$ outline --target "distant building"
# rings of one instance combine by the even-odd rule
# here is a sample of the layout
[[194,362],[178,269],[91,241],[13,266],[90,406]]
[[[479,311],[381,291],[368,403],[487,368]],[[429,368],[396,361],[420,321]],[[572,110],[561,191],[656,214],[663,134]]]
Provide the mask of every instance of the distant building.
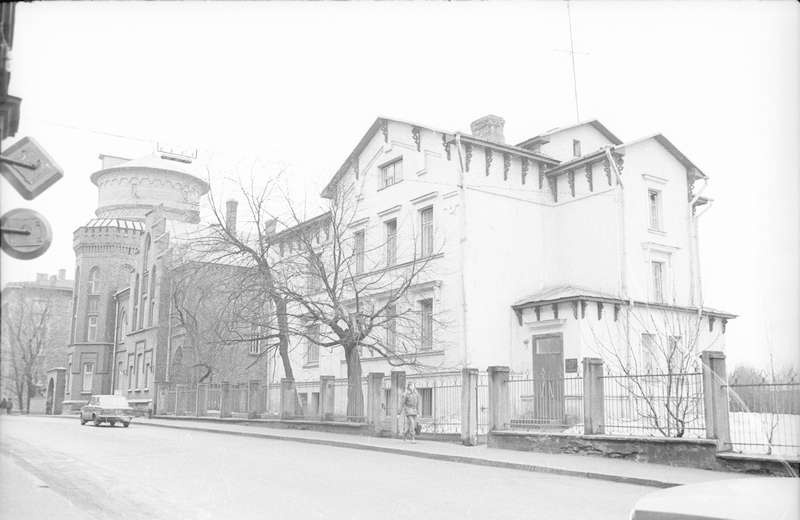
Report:
[[[74,248],[76,256],[75,287],[69,346],[65,361],[67,369],[64,410],[80,408],[93,394],[115,393],[126,396],[133,405],[144,409],[151,408],[157,383],[176,380],[170,372],[176,370],[178,382],[188,382],[183,360],[191,365],[193,346],[184,339],[185,331],[171,322],[169,257],[174,238],[200,228],[199,199],[208,192],[208,184],[195,174],[192,158],[159,151],[135,160],[101,154],[102,169],[90,175],[99,192],[96,216],[74,232]],[[218,380],[230,364],[246,366],[228,359],[219,371],[214,371],[208,382]],[[243,347],[242,359],[247,359],[247,345]]]
[[[43,412],[43,400],[45,388],[45,370],[63,365],[69,341],[69,322],[73,285],[73,281],[66,278],[66,270],[61,269],[57,275],[38,274],[35,281],[6,283],[0,296],[2,308],[0,315],[0,386],[4,397],[14,397],[16,408],[24,408],[26,400],[19,395],[26,391],[24,364],[30,359],[34,386],[32,411]],[[28,357],[31,352],[38,352],[35,357]]]

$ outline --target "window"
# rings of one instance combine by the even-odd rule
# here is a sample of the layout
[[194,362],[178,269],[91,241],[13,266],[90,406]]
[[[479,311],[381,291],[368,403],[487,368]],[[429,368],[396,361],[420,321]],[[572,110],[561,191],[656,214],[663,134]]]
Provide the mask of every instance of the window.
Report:
[[648,190],[649,206],[649,228],[655,230],[662,230],[661,215],[661,193],[657,190]]
[[261,348],[261,344],[260,331],[257,326],[252,326],[250,333],[250,340],[248,346],[248,353],[251,355],[256,355],[260,354]]
[[574,140],[572,141],[573,145],[573,156],[575,157],[579,157],[582,155],[581,152],[581,144],[580,140]]
[[128,360],[128,370],[127,374],[128,376],[128,391],[134,388],[135,375],[134,366],[134,355],[129,353]]
[[664,262],[653,261],[651,262],[652,270],[653,292],[653,300],[656,302],[664,302]]
[[402,158],[391,163],[381,167],[381,188],[385,188],[398,182],[402,177]]
[[657,360],[657,355],[655,335],[647,333],[643,333],[641,337],[642,357],[641,368],[645,374],[652,374],[656,369],[658,365]]
[[145,356],[144,369],[144,374],[143,385],[145,389],[149,389],[149,380],[150,380],[149,376],[151,371],[152,361],[152,352],[148,352]]
[[365,232],[362,230],[356,232],[354,236],[354,243],[355,269],[357,274],[364,273],[364,261],[365,239]]
[[433,254],[433,209],[431,206],[420,211],[421,233],[421,255],[424,257]]
[[154,322],[154,313],[156,300],[155,296],[156,276],[156,268],[155,264],[152,268],[152,272],[150,284],[150,304],[148,312],[148,326],[153,326]]
[[[77,321],[78,309],[78,291],[80,276],[80,268],[76,267],[74,283],[74,291],[72,303],[72,313],[71,332],[70,336],[73,343],[77,341],[77,336],[78,334],[76,325]],[[68,390],[70,385],[67,385]]]
[[386,265],[391,266],[395,264],[397,260],[397,219],[393,219],[385,222],[386,238]]
[[140,383],[144,383],[143,368],[144,370],[143,361],[143,355],[144,354],[140,353],[136,355],[136,369],[135,367],[136,375],[136,389],[141,388]]
[[433,331],[433,299],[424,299],[419,302],[420,310],[421,350],[431,350],[433,341],[432,335]]
[[88,294],[98,294],[100,289],[99,276],[99,270],[96,266],[90,270],[88,282]]
[[397,342],[396,323],[396,305],[393,304],[386,307],[386,313],[387,318],[386,327],[386,346],[388,351],[395,351]]
[[420,396],[420,416],[428,418],[432,417],[433,393],[432,388],[418,388],[417,390]]
[[145,326],[145,322],[144,318],[148,308],[148,280],[149,276],[147,271],[145,271],[142,276],[141,295],[141,304],[138,317],[138,328],[140,329]]
[[97,337],[97,316],[91,316],[88,318],[87,337],[87,341],[92,342],[96,341]]
[[65,394],[71,394],[71,388],[73,379],[72,370],[73,364],[72,359],[72,355],[68,355],[68,367],[66,377],[66,381],[65,388],[66,386]]
[[122,380],[124,373],[124,360],[120,360],[119,362],[118,360],[118,369],[117,379],[115,383],[115,390],[117,390],[121,389],[122,385]]
[[315,342],[319,341],[319,325],[312,325],[307,328],[307,331],[306,360],[306,365],[315,365],[319,363],[319,345]]
[[133,305],[131,325],[131,331],[136,330],[137,316],[138,312],[139,274],[137,274],[135,278],[134,290],[133,295]]
[[309,293],[314,293],[320,291],[323,285],[321,276],[323,272],[320,268],[322,259],[319,254],[316,254],[316,258],[315,262],[311,261],[308,262],[306,277],[306,286]]
[[89,296],[88,299],[88,306],[87,312],[90,313],[97,313],[98,311],[98,303],[99,301],[97,296]]
[[82,383],[82,392],[91,392],[93,384],[94,362],[87,362],[83,364]]

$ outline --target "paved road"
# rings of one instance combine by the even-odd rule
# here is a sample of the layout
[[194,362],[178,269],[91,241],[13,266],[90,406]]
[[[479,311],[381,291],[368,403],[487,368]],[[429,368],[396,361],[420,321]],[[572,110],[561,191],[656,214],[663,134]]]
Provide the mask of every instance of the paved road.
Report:
[[112,517],[134,519],[286,518],[419,519],[509,518],[542,519],[572,518],[625,519],[635,500],[654,489],[626,484],[437,461],[365,451],[152,427],[133,423],[130,428],[82,426],[75,420],[38,417],[0,416],[0,518],[53,518],[52,511],[58,511],[60,518]]

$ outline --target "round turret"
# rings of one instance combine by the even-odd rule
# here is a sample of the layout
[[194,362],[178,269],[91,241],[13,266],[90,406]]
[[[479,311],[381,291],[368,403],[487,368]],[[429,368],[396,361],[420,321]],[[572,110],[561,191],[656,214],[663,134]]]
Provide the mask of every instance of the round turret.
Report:
[[99,218],[143,219],[148,211],[161,205],[168,219],[194,223],[199,221],[199,199],[209,191],[209,185],[195,174],[197,168],[190,162],[159,153],[155,153],[138,159],[120,163],[91,174],[91,181],[98,186],[98,207],[95,213]]

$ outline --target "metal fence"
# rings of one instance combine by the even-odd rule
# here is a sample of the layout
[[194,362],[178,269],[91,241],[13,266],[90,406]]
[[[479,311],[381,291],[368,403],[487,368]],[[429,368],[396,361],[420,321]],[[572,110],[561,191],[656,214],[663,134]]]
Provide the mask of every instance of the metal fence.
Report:
[[632,435],[705,438],[706,433],[705,426],[702,372],[672,374],[634,374],[602,376],[604,397],[604,433],[610,435]]
[[734,450],[738,451],[785,456],[800,456],[800,382],[779,383],[733,384],[727,385],[729,408],[731,442]]
[[583,417],[583,379],[579,377],[533,378],[512,375],[508,382],[510,404],[509,423],[503,426],[513,430],[554,431],[572,433],[582,433]]
[[418,419],[423,433],[438,434],[461,434],[461,402],[462,380],[460,372],[445,372],[443,373],[419,374],[407,375],[406,379],[408,383],[414,383],[420,398],[419,412]]

